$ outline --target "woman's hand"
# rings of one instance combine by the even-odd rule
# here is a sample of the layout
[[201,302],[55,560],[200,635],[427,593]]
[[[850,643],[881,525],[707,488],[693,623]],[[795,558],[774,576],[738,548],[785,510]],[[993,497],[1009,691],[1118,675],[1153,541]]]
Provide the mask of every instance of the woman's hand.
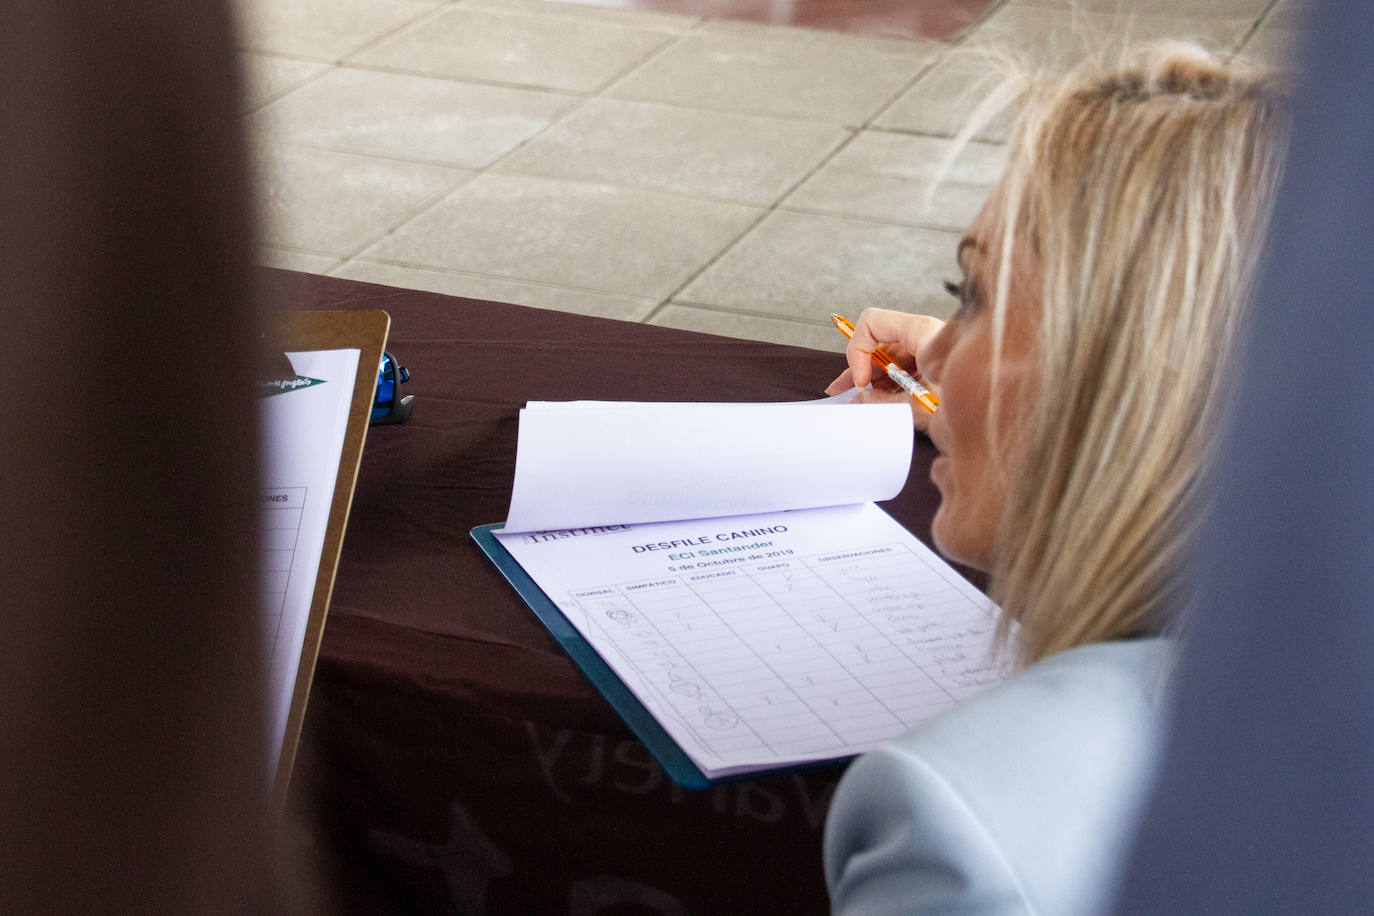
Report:
[[[864,310],[855,324],[855,329],[846,350],[847,368],[826,389],[826,393],[833,395],[854,387],[863,388],[872,383],[872,391],[861,391],[856,400],[867,403],[884,402],[908,402],[912,408],[916,427],[924,432],[930,415],[909,395],[878,369],[870,357],[874,349],[880,347],[900,366],[913,374],[917,374],[916,354],[939,333],[944,324],[942,320],[927,315],[916,315],[883,309],[870,308]],[[939,391],[925,382],[937,395]]]

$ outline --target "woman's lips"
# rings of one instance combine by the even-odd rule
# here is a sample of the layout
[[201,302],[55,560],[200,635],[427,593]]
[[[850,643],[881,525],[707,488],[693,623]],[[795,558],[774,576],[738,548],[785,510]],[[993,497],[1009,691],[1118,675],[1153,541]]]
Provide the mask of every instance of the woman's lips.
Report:
[[940,478],[948,461],[947,457],[942,454],[935,458],[930,467],[929,476],[932,481],[938,488],[940,485]]

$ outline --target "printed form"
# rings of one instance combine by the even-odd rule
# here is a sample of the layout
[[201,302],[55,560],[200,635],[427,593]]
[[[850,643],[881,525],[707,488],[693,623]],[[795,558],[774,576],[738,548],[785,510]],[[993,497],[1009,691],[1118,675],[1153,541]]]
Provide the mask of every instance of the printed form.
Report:
[[[871,748],[1008,676],[991,649],[999,610],[942,559],[872,503],[895,495],[904,484],[911,460],[911,414],[907,405],[835,406],[832,400],[786,405],[532,405],[522,414],[517,479],[510,517],[498,540],[708,777],[848,756]],[[541,525],[542,519],[588,519],[577,527]],[[838,481],[837,467],[864,469]],[[749,514],[720,512],[743,505]]]
[[275,776],[283,745],[326,534],[360,354],[358,348],[287,353],[297,378],[265,386],[259,410],[264,448],[259,513],[262,536],[260,567],[260,609],[264,650],[269,663],[268,709],[269,719],[269,777]]

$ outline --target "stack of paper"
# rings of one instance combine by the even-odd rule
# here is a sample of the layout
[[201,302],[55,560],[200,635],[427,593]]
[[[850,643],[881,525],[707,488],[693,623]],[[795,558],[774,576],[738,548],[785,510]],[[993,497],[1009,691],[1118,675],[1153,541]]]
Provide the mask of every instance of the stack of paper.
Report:
[[911,412],[905,404],[848,405],[830,400],[790,404],[531,403],[521,416],[516,477],[510,513],[503,529],[474,533],[529,603],[675,778],[693,786],[724,776],[850,756],[871,748],[1006,676],[991,650],[998,610],[938,556],[873,504],[899,493],[910,469],[913,435]]

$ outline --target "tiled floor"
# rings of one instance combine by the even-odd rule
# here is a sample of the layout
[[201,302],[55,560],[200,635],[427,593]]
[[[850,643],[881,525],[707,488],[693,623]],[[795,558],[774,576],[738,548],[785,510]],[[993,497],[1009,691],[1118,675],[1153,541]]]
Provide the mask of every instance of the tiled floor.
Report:
[[[718,19],[724,0],[359,0],[239,0],[251,97],[250,128],[259,153],[266,264],[416,288],[836,350],[844,344],[826,316],[874,305],[946,315],[951,305],[940,282],[954,275],[954,244],[1000,170],[1002,135],[995,124],[960,155],[927,202],[927,191],[968,108],[969,89],[983,73],[959,48],[1004,44],[1040,60],[1063,60],[1107,38],[1185,36],[1280,64],[1297,44],[1302,20],[1294,0],[1072,0],[992,0],[982,16],[946,43],[884,36],[890,24],[856,15],[849,33]],[[937,0],[951,8],[977,8],[965,0]]]
[[669,12],[707,18],[722,18],[772,25],[786,25],[830,31],[904,38],[949,41],[978,19],[989,5],[989,0],[622,0],[621,0],[564,0],[573,3],[630,10]]

